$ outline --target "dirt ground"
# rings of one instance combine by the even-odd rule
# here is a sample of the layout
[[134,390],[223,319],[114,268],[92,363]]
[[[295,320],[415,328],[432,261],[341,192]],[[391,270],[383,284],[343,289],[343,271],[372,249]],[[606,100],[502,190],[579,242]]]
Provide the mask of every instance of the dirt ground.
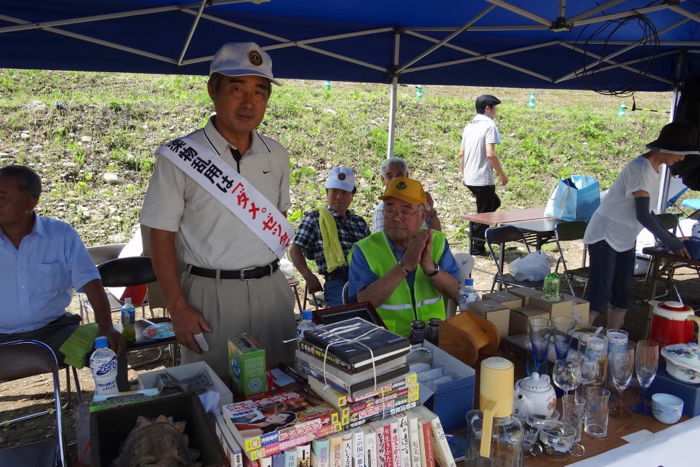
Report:
[[[42,375],[17,381],[0,384],[0,422],[40,410],[51,408],[51,380],[49,375]],[[41,417],[0,428],[0,448],[38,441],[55,433],[54,416],[43,416]],[[626,326],[631,332],[633,338],[638,338],[645,326],[648,313],[644,301],[649,291],[642,278],[635,282],[635,308],[628,315]],[[687,304],[696,308],[700,307],[700,281],[695,273],[690,271],[680,271],[677,278],[681,280],[679,287],[680,292]],[[476,257],[473,275],[478,292],[488,293],[495,268],[492,259],[485,257]],[[76,409],[77,405],[74,400],[69,409],[64,412],[64,436],[69,445],[75,443]],[[89,400],[94,388],[89,368],[84,368],[78,371],[83,400]],[[582,246],[578,241],[566,246],[564,254],[571,267],[579,266],[582,256]],[[167,352],[161,361],[138,370],[129,369],[129,380],[136,385],[138,373],[161,367],[168,359]],[[139,355],[130,355],[130,362],[136,362],[153,358],[154,350],[148,350]],[[508,262],[524,254],[524,249],[506,251]],[[66,371],[61,371],[61,387],[65,398]],[[544,249],[553,258],[557,258],[558,253],[549,248]]]

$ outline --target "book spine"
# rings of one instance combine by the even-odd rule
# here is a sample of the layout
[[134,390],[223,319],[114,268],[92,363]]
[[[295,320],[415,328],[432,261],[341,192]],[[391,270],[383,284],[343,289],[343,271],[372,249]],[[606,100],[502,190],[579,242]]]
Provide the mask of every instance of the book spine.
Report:
[[311,452],[312,467],[330,467],[329,457],[330,453],[330,443],[328,439],[317,439],[312,442],[312,454]]
[[400,398],[408,396],[409,391],[410,390],[406,389],[401,390],[386,394],[384,397],[373,398],[360,402],[353,403],[347,406],[350,414],[356,413],[371,407]]
[[435,416],[431,419],[431,423],[433,438],[433,444],[434,456],[441,467],[456,467],[456,465],[439,418]]
[[384,431],[382,426],[378,424],[373,424],[371,427],[374,431],[376,439],[377,467],[386,467],[386,441],[384,437]]
[[364,432],[361,430],[356,430],[353,434],[353,463],[354,467],[365,467],[365,455],[364,436]]
[[392,449],[393,465],[396,467],[402,467],[401,460],[401,449],[399,429],[399,425],[398,420],[392,419],[390,424],[391,428],[391,437]]
[[356,371],[350,363],[344,361],[329,351],[326,357],[324,350],[306,341],[300,341],[298,345],[299,350],[323,361],[326,358],[326,363],[344,371],[351,373]]
[[291,449],[284,452],[285,460],[285,467],[297,467],[297,454],[296,449]]
[[341,462],[340,467],[353,467],[353,434],[347,434],[342,437]]
[[385,467],[395,467],[395,463],[394,458],[392,431],[390,422],[387,422],[383,428],[384,433],[385,451]]
[[331,448],[330,453],[330,467],[342,467],[342,443],[343,445],[342,435],[338,435],[331,438],[330,443]]
[[293,438],[289,438],[266,446],[256,451],[258,456],[270,456],[288,449],[295,448],[300,445],[309,443],[318,438],[321,438],[337,432],[338,431],[338,426],[333,424],[327,424],[316,430],[303,433]]
[[408,420],[406,416],[400,416],[398,422],[398,434],[399,438],[400,458],[400,463],[401,467],[411,467],[411,458],[409,434]]
[[435,467],[435,461],[433,447],[432,425],[430,421],[421,421],[422,436],[423,436],[425,467]]
[[247,467],[260,467],[260,462],[256,460],[253,460],[249,458],[246,456],[244,459],[244,466]]
[[360,402],[369,399],[409,387],[409,385],[417,385],[417,380],[409,382],[408,379],[413,379],[410,375],[416,376],[416,373],[408,373],[404,379],[390,383],[378,385],[377,389],[370,388],[365,390],[355,392],[355,393],[347,395],[347,402],[350,403]]
[[414,401],[401,404],[390,409],[386,409],[385,411],[380,411],[376,414],[372,416],[349,423],[346,428],[350,429],[358,427],[370,422],[374,421],[399,414],[411,409],[417,406],[417,402]]
[[296,448],[297,459],[297,463],[298,467],[311,467],[311,448],[310,444],[304,444]]
[[285,467],[285,458],[284,453],[279,453],[272,456],[272,467]]
[[225,419],[221,414],[217,414],[215,426],[217,436],[219,439],[227,459],[229,463],[230,467],[242,467],[243,462],[243,458],[241,450],[232,433]]
[[403,398],[391,400],[386,402],[374,404],[362,410],[350,415],[349,419],[349,423],[355,422],[360,420],[369,418],[384,413],[389,413],[392,409],[413,401],[409,401],[407,397],[403,397]]
[[365,457],[364,461],[365,467],[378,467],[377,461],[376,444],[377,435],[373,429],[369,428],[364,431],[364,453]]
[[272,467],[272,457],[265,457],[260,459],[260,467]]
[[409,415],[408,419],[409,439],[409,448],[411,456],[411,467],[421,467],[422,459],[420,440],[421,434],[419,431],[418,419],[414,416]]

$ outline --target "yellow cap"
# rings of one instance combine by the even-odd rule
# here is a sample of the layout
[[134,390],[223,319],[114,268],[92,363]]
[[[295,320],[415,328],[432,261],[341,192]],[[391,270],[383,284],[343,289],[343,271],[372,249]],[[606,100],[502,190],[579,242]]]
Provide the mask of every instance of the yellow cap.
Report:
[[383,195],[380,199],[385,200],[388,198],[395,198],[411,204],[418,205],[427,203],[427,198],[421,183],[419,181],[405,177],[398,177],[391,180],[388,184]]

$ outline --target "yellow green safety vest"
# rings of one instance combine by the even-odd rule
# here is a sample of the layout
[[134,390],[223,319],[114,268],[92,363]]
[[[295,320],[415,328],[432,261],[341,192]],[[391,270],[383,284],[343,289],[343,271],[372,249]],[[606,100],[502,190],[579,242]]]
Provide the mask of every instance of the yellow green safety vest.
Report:
[[[418,319],[426,322],[433,318],[445,319],[446,315],[445,305],[442,295],[433,285],[431,279],[427,277],[419,264],[416,271],[413,289],[414,296],[411,295],[411,290],[405,277],[399,284],[388,299],[378,307],[377,311],[389,330],[403,336],[409,336],[411,328],[411,321]],[[385,233],[377,232],[356,243],[357,247],[362,251],[371,271],[378,277],[383,277],[398,264]],[[432,231],[432,257],[434,262],[438,263],[442,256],[446,247],[446,239],[443,233],[436,231]]]

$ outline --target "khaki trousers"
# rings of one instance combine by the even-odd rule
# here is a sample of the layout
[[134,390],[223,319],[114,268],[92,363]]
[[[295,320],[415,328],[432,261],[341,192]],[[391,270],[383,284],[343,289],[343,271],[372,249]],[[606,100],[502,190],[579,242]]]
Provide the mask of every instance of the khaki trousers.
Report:
[[283,344],[282,340],[293,339],[296,334],[296,324],[293,311],[294,299],[285,277],[281,271],[277,270],[272,275],[257,279],[244,280],[207,278],[194,275],[184,271],[182,284],[190,304],[202,312],[212,331],[204,334],[209,347],[207,352],[199,354],[181,346],[183,364],[203,360],[225,381],[230,381],[230,373],[227,355],[227,341],[244,333],[257,339],[266,349],[268,369],[276,366],[280,363],[292,363],[294,356],[295,343]]

